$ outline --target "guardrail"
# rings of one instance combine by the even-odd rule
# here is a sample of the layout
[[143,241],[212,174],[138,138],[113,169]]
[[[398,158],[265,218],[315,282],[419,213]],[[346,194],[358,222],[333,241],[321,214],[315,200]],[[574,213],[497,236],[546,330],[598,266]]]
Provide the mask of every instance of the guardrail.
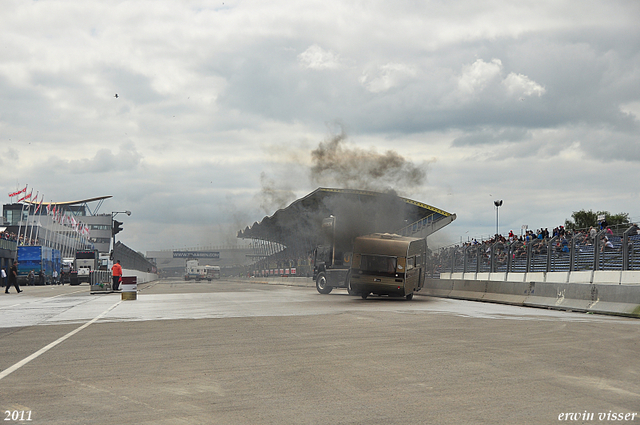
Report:
[[17,248],[17,243],[18,242],[0,238],[0,249],[6,249],[11,251],[15,251]]

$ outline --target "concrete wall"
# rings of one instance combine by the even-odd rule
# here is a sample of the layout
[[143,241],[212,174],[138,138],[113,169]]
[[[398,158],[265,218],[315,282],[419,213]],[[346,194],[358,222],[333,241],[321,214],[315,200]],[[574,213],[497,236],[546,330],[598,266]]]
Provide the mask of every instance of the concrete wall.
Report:
[[137,284],[144,283],[154,281],[158,279],[158,275],[157,274],[142,272],[142,271],[127,269],[123,269],[123,276],[137,276]]
[[569,283],[604,284],[615,285],[619,284],[632,285],[640,285],[640,271],[621,271],[597,270],[599,271],[547,272],[511,273],[500,272],[492,273],[485,272],[481,273],[470,272],[466,273],[442,273],[439,279],[487,280],[505,282],[534,282],[557,283]]
[[422,294],[442,297],[503,303],[526,306],[640,317],[640,271],[581,271],[577,272],[528,273],[492,274],[449,274],[449,278],[427,279]]

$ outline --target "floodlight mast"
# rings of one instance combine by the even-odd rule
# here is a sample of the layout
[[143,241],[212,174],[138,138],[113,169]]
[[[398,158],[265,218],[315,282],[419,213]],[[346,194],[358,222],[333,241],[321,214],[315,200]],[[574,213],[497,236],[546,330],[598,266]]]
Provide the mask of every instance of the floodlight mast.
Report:
[[503,205],[503,200],[497,200],[493,202],[496,208],[496,238],[498,237],[499,233],[499,215],[498,210],[499,212],[499,207]]

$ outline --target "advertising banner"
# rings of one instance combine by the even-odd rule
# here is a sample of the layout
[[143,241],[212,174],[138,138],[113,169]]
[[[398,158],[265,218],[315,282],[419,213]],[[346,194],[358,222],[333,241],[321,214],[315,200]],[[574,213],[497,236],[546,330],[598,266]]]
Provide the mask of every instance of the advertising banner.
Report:
[[198,251],[173,251],[173,258],[199,258],[220,259],[220,252]]

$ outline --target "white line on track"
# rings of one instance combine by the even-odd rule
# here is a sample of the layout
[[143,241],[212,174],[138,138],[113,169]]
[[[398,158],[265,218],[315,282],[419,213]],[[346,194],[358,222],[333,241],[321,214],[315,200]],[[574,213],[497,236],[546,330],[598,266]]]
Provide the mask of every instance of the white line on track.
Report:
[[123,301],[119,299],[119,301],[97,316],[91,320],[46,346],[29,356],[8,368],[0,372],[0,380],[17,370],[23,366],[56,346],[64,341],[97,321],[119,305]]

